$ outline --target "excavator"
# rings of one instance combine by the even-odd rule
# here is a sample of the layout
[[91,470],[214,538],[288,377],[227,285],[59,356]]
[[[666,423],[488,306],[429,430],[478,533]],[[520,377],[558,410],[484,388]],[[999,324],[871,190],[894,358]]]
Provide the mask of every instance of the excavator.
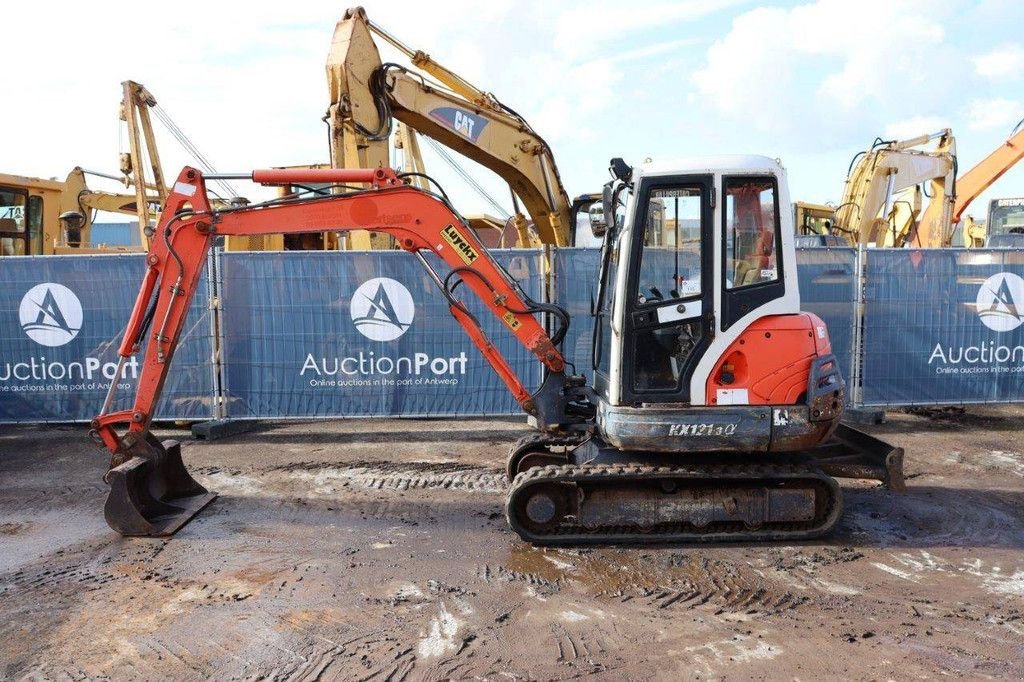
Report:
[[[91,230],[95,210],[136,215],[138,211],[137,196],[118,194],[93,190],[87,184],[86,175],[98,175],[115,181],[120,178],[74,167],[64,181],[0,174],[0,255],[56,255],[122,252],[138,249],[92,245]],[[144,210],[150,211],[159,210],[158,199],[147,192],[143,194]]]
[[1016,246],[1023,242],[991,218],[991,210],[986,230],[972,220],[961,226],[962,218],[972,202],[1024,157],[1024,129],[1022,120],[1006,140],[966,173],[956,178],[956,187],[948,222],[944,222],[943,209],[931,202],[920,220],[921,229],[920,240],[926,246],[946,246],[959,235],[962,245],[968,248],[986,246],[988,236],[998,236],[1003,240],[1011,239]]
[[[938,248],[951,246],[978,247],[986,245],[986,230],[978,222],[961,220],[972,202],[1024,156],[1024,128],[1018,125],[1007,140],[964,174],[958,174],[955,139],[950,128],[902,141],[876,139],[870,149],[857,155],[850,164],[841,202],[830,217],[829,207],[799,202],[793,205],[800,234],[829,234],[842,237],[851,243],[893,247]],[[1013,241],[1013,236],[1000,238]]]
[[[148,244],[148,233],[152,219],[159,212],[167,193],[149,113],[157,101],[143,85],[126,80],[123,84],[119,119],[126,124],[131,150],[120,155],[120,176],[74,167],[63,182],[0,173],[0,255],[55,255],[117,253],[143,250]],[[113,212],[138,216],[139,242],[144,248],[93,244],[91,229],[96,211]],[[131,195],[92,190],[88,184],[87,175],[104,178],[134,188]],[[145,166],[150,168],[152,179],[147,178]]]
[[[633,167],[615,158],[592,227],[604,234],[594,336],[592,385],[568,363],[559,348],[571,319],[561,306],[532,300],[483,245],[440,189],[425,190],[411,184],[412,176],[389,169],[269,169],[209,176],[186,166],[174,182],[147,257],[147,269],[118,351],[120,367],[141,352],[141,370],[130,410],[111,411],[118,388],[114,381],[90,432],[111,454],[104,518],[121,535],[171,535],[216,497],[184,468],[179,443],[157,440],[150,428],[210,247],[217,237],[365,230],[386,234],[419,262],[459,323],[517,401],[536,430],[512,445],[506,464],[510,483],[505,506],[508,524],[523,540],[540,545],[712,541],[793,541],[822,536],[834,528],[842,512],[842,493],[835,477],[877,479],[895,489],[903,488],[902,450],[840,423],[846,390],[823,321],[800,309],[791,218],[785,172],[773,159],[749,156],[696,159],[670,167]],[[484,332],[464,297],[472,294],[545,369],[545,379],[531,392]],[[338,193],[302,192],[247,206],[216,209],[205,186],[213,179],[246,179],[266,185],[329,186]],[[446,266],[439,273],[423,255],[435,253]]]
[[[572,244],[576,208],[564,188],[550,147],[522,116],[500,101],[495,95],[481,90],[422,51],[411,48],[367,18],[364,8],[349,8],[335,27],[327,63],[330,104],[326,115],[331,143],[331,165],[335,168],[374,168],[389,164],[389,138],[397,121],[403,128],[402,146],[408,158],[418,156],[415,135],[420,135],[478,163],[500,176],[509,186],[515,211],[511,221],[520,246],[529,246],[536,242],[560,246]],[[374,36],[383,40],[408,58],[413,68],[390,62],[383,63]],[[355,249],[371,246],[364,233],[351,236]],[[386,235],[380,235],[378,247],[386,244]],[[529,215],[529,221],[520,209],[519,200]]]
[[836,208],[831,232],[844,236],[854,244],[861,243],[881,247],[923,246],[918,228],[924,199],[928,197],[928,209],[934,212],[937,220],[949,223],[956,184],[956,144],[951,129],[944,129],[934,133],[905,140],[888,140],[876,139],[870,149],[857,155],[850,164],[841,202]]

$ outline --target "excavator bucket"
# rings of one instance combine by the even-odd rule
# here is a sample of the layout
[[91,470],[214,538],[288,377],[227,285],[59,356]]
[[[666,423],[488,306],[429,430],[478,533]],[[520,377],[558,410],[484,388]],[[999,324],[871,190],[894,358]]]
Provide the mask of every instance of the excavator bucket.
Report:
[[217,493],[210,492],[190,476],[181,459],[180,444],[171,440],[160,442],[150,436],[128,448],[129,459],[108,471],[106,478],[111,487],[104,509],[106,521],[112,529],[125,536],[168,536],[173,534],[215,498]]

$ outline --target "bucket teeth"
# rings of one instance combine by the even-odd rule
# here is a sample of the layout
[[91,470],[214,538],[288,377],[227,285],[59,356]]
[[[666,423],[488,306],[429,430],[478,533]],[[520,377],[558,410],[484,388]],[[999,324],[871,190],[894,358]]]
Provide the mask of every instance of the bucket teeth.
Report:
[[167,536],[173,534],[216,497],[190,476],[181,459],[180,444],[174,441],[159,442],[151,438],[133,444],[127,454],[131,455],[125,462],[111,469],[106,476],[110,489],[104,511],[106,521],[112,529],[125,536]]

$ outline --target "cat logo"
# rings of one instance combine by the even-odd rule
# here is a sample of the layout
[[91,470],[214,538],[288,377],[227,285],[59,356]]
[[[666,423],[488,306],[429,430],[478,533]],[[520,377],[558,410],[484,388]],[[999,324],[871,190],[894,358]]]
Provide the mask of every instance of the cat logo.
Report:
[[1014,330],[1024,322],[1024,311],[1018,308],[1018,301],[1024,302],[1024,279],[1013,273],[1001,272],[989,277],[981,286],[976,297],[976,310],[984,325],[997,332],[1005,332]]
[[454,118],[454,129],[461,134],[468,138],[473,139],[473,128],[475,121],[473,121],[471,117],[461,111],[456,110]]
[[441,234],[445,241],[449,243],[460,257],[467,265],[471,265],[479,256],[479,254],[462,234],[457,230],[452,223],[442,229]]
[[488,119],[459,108],[446,106],[433,109],[428,113],[432,118],[441,123],[446,127],[475,144],[478,140],[488,123]]
[[34,341],[44,346],[55,347],[67,344],[77,336],[81,328],[83,320],[83,308],[77,296],[65,286],[54,283],[43,283],[32,288],[23,296],[19,309],[19,316],[22,330]]

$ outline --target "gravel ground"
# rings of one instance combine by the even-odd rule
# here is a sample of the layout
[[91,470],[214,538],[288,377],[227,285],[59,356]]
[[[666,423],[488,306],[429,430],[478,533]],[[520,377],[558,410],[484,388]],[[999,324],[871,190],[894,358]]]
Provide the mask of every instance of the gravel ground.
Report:
[[867,484],[845,484],[846,512],[837,532],[827,540],[797,545],[690,546],[543,550],[525,545],[505,526],[503,458],[509,443],[527,430],[518,421],[355,421],[267,426],[222,442],[191,441],[181,431],[160,434],[183,439],[185,462],[200,481],[221,493],[217,500],[171,540],[120,538],[102,520],[104,457],[77,427],[1,427],[0,449],[0,678],[229,679],[559,679],[593,674],[600,679],[907,678],[936,676],[1022,678],[1024,672],[1024,409],[978,409],[895,415],[873,431],[907,449],[908,490],[901,495]]

